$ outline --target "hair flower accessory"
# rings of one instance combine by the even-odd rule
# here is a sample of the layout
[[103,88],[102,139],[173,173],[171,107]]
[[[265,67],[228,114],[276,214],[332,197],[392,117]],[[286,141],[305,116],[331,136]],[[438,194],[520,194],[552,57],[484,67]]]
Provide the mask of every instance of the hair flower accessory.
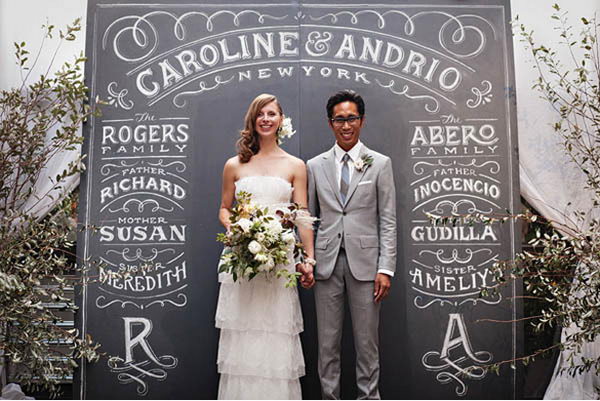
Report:
[[364,169],[365,169],[372,165],[373,161],[373,157],[371,155],[365,154],[359,159],[354,162],[354,166],[357,171],[360,172]]
[[285,138],[290,138],[294,135],[296,131],[294,130],[292,125],[291,118],[287,117],[285,118],[284,118],[282,123],[277,132],[278,143],[281,144]]

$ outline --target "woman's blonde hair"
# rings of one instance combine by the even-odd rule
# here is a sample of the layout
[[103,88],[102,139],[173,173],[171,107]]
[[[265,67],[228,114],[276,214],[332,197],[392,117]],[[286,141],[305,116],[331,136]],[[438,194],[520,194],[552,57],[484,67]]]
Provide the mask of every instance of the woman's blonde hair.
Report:
[[245,116],[245,120],[244,129],[240,131],[240,137],[236,144],[238,156],[241,163],[247,163],[253,155],[257,154],[260,148],[258,139],[258,135],[255,129],[256,119],[261,109],[271,102],[275,101],[281,115],[283,115],[283,111],[275,95],[267,94],[260,94],[252,101]]

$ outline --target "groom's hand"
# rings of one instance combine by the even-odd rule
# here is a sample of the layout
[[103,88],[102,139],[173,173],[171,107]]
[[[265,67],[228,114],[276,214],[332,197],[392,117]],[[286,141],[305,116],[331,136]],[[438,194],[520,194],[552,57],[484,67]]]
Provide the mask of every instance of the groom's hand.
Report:
[[303,288],[308,289],[315,285],[315,281],[313,271],[313,266],[306,263],[296,265],[296,270],[303,274],[300,278],[300,283]]
[[302,287],[308,289],[314,286],[315,282],[312,265],[304,263],[298,263],[296,266],[296,271],[301,273],[300,279],[300,283]]
[[302,278],[301,283],[304,288],[308,289],[312,288],[315,284],[314,271],[313,266],[310,264],[305,264],[305,273]]
[[389,276],[383,273],[377,273],[374,286],[374,301],[377,303],[381,302],[388,294],[391,286],[391,281]]

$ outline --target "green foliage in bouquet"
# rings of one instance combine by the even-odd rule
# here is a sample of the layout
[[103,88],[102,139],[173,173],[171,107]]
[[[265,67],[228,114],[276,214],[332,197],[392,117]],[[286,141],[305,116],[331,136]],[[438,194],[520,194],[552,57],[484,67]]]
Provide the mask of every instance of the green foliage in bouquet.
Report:
[[222,242],[225,246],[220,263],[219,271],[231,274],[234,281],[244,278],[251,280],[259,274],[273,275],[277,278],[283,277],[287,278],[286,287],[296,286],[300,273],[288,271],[285,266],[291,264],[290,254],[297,257],[304,252],[300,243],[296,241],[296,237],[294,233],[295,221],[299,210],[297,205],[292,204],[284,210],[277,210],[274,214],[270,214],[268,208],[262,208],[252,203],[250,193],[240,192],[237,195],[237,204],[232,208],[230,218],[231,224],[229,232],[217,234],[217,241]]
[[[33,82],[29,79],[46,41],[53,38],[54,25],[44,26],[44,40],[33,63],[29,63],[29,55],[25,43],[15,43],[17,63],[21,69],[22,87],[0,91],[0,356],[16,374],[15,379],[30,390],[45,389],[56,396],[59,382],[70,375],[80,357],[92,361],[99,359],[98,346],[89,338],[83,339],[78,336],[77,330],[61,327],[64,313],[77,309],[67,294],[73,291],[77,281],[71,279],[78,269],[75,265],[74,244],[75,231],[73,221],[75,198],[63,187],[64,179],[79,173],[84,169],[80,158],[69,164],[66,169],[54,177],[49,177],[45,169],[53,157],[62,152],[76,150],[83,140],[79,132],[82,123],[92,112],[87,99],[88,89],[83,82],[82,69],[85,59],[81,54],[71,63],[66,63],[55,74],[49,75],[50,67]],[[80,20],[76,21],[58,34],[59,42],[53,54],[54,61],[62,42],[75,40],[75,34],[81,29]],[[35,211],[40,203],[62,199],[52,213],[41,219]],[[44,193],[37,193],[40,183],[46,184]],[[62,305],[59,309],[51,308],[51,304]]]

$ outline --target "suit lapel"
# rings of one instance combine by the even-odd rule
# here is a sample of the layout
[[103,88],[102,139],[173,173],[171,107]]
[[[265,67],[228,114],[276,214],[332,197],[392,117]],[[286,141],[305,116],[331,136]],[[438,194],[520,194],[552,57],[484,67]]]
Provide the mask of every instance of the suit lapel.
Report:
[[328,152],[323,155],[324,172],[330,185],[330,187],[334,195],[342,207],[343,204],[339,190],[339,186],[336,179],[336,164],[335,160],[334,147]]
[[[358,184],[362,178],[368,168],[365,165],[361,171],[355,170],[353,173],[351,181],[349,186],[348,193],[346,200],[346,205],[348,204],[357,187]],[[359,153],[359,159],[368,154],[369,149],[363,143],[361,149]],[[351,165],[350,168],[355,168],[354,165]]]

